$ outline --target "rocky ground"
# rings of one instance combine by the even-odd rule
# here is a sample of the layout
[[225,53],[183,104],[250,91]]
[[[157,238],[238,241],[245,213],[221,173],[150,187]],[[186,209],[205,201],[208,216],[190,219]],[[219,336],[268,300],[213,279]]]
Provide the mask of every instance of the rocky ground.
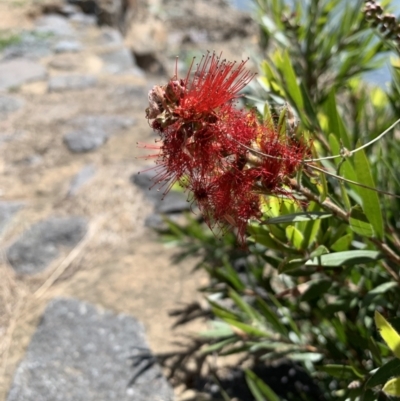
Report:
[[[173,73],[174,55],[181,55],[179,67],[183,69],[194,54],[198,55],[209,49],[224,52],[226,56],[241,59],[253,44],[254,27],[246,14],[227,8],[223,1],[200,2],[150,1],[145,7],[135,2],[121,27],[98,26],[99,14],[83,14],[77,1],[48,3],[11,0],[0,4],[1,27],[0,38],[0,231],[2,255],[0,269],[0,400],[36,400],[45,385],[57,386],[54,381],[78,376],[86,368],[80,364],[82,357],[103,353],[105,358],[91,359],[92,366],[116,363],[135,347],[147,349],[147,342],[152,352],[174,351],[173,339],[201,328],[200,323],[180,329],[171,330],[172,320],[167,311],[197,299],[196,288],[206,279],[200,272],[192,273],[193,261],[174,266],[170,261],[174,250],[165,248],[148,225],[159,224],[159,212],[176,213],[188,206],[182,197],[161,201],[159,196],[148,196],[148,183],[136,173],[147,168],[146,160],[139,157],[146,153],[137,147],[137,142],[152,142],[154,137],[144,117],[148,90],[156,83],[162,83]],[[117,380],[99,367],[100,372],[91,370],[89,383],[69,382],[62,388],[71,395],[48,394],[46,400],[110,399],[165,400],[171,396],[166,383],[155,371],[152,383],[161,392],[150,395],[144,386],[130,392],[110,394],[103,385],[96,388],[97,393],[74,393],[73,389],[90,387],[92,383],[112,383]],[[70,357],[77,371],[66,372],[56,367]],[[68,332],[68,340],[53,341],[60,331]],[[37,386],[29,385],[48,374],[50,378]],[[100,327],[105,332],[98,338],[92,327]],[[88,337],[93,337],[93,351],[86,348]],[[111,357],[116,349],[122,350],[119,358]],[[110,349],[103,344],[111,342],[116,346]],[[40,359],[48,352],[50,359]]]

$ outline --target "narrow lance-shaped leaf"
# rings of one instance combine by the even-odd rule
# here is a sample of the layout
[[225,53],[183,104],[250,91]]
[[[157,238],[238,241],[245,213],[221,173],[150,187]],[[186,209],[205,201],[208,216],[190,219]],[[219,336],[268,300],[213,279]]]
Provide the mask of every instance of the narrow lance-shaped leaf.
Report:
[[381,255],[378,251],[362,250],[355,250],[351,251],[348,251],[332,253],[324,255],[310,259],[306,262],[306,265],[317,266],[335,267],[339,267],[349,265],[372,262],[381,259]]
[[261,224],[275,224],[290,223],[315,220],[327,218],[332,216],[332,214],[327,212],[312,211],[308,212],[301,212],[284,215],[268,219]]
[[400,397],[400,377],[398,377],[388,381],[384,386],[382,390],[384,393],[392,397]]
[[400,358],[400,336],[397,332],[383,316],[377,311],[375,311],[375,323],[383,339],[390,349],[394,354],[398,358]]
[[274,393],[272,389],[250,370],[246,370],[245,373],[246,381],[253,395],[256,399],[256,401],[280,401],[279,397]]
[[371,237],[375,234],[372,226],[368,220],[362,209],[359,205],[357,205],[351,209],[349,221],[350,226],[352,230],[357,234],[367,237]]
[[[378,238],[382,239],[384,230],[383,218],[378,195],[375,191],[360,187],[359,186],[358,191],[362,199],[364,212],[373,227]],[[354,157],[355,167],[358,182],[371,188],[375,188],[375,184],[372,175],[369,162],[363,150],[362,150],[355,153]],[[356,146],[360,146],[359,142]]]

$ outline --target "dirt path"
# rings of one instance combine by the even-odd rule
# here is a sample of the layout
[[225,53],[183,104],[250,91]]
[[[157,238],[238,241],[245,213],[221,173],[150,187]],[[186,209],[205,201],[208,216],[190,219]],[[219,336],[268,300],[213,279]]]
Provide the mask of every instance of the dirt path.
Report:
[[[122,44],[105,44],[104,31],[91,24],[78,28],[79,24],[71,23],[81,47],[79,53],[51,53],[34,61],[45,67],[47,75],[44,79],[6,90],[3,95],[20,101],[22,105],[15,110],[2,115],[0,121],[0,172],[1,202],[21,205],[7,223],[1,234],[3,257],[0,266],[0,400],[4,400],[16,367],[23,355],[45,306],[51,298],[61,296],[75,297],[117,312],[123,312],[134,316],[145,325],[150,346],[155,353],[173,349],[173,343],[180,331],[171,329],[172,320],[167,313],[181,302],[189,302],[197,298],[196,289],[204,277],[199,273],[191,273],[193,263],[187,261],[180,265],[171,265],[170,258],[173,252],[162,245],[154,232],[144,226],[144,219],[153,210],[143,195],[129,180],[130,176],[144,167],[144,162],[135,158],[144,153],[135,146],[137,141],[149,141],[152,134],[143,116],[149,84],[144,75],[135,70],[114,74],[108,71],[101,55],[114,49],[124,49]],[[87,234],[73,249],[65,249],[42,271],[34,275],[18,275],[7,261],[6,250],[25,231],[33,224],[53,216],[66,216],[71,215],[84,216],[88,222]],[[125,129],[117,129],[102,146],[90,152],[72,153],[63,141],[63,137],[71,128],[68,124],[79,116],[105,116],[135,118],[135,123]],[[49,92],[49,83],[53,77],[67,75],[85,74],[96,78],[96,84],[85,89],[67,88],[61,91]],[[20,28],[21,8],[1,3],[0,15],[7,16],[8,28]],[[94,172],[93,176],[71,195],[71,186],[75,176],[89,165]],[[25,28],[34,24],[26,19]]]
[[[250,19],[227,7],[223,0],[186,2],[171,0],[152,0],[146,13],[138,12],[124,40],[115,30],[97,27],[93,17],[81,14],[69,17],[36,15],[33,19],[27,17],[27,11],[32,9],[30,0],[0,2],[0,201],[0,236],[2,255],[0,262],[0,401],[5,400],[15,370],[25,351],[49,300],[55,297],[74,297],[114,311],[132,315],[144,324],[152,351],[157,353],[176,349],[172,342],[181,334],[198,331],[202,325],[198,323],[172,330],[173,319],[168,316],[168,311],[199,298],[196,290],[207,278],[200,272],[192,273],[194,261],[187,260],[179,265],[173,265],[170,260],[174,252],[161,244],[157,235],[144,224],[153,207],[145,196],[130,180],[131,175],[146,167],[144,159],[136,158],[145,154],[135,143],[154,141],[153,135],[144,117],[148,90],[155,84],[163,83],[173,72],[174,56],[179,55],[183,69],[193,56],[208,50],[223,51],[226,58],[239,60],[252,55],[251,46],[254,41]],[[81,216],[87,221],[86,234],[72,247],[61,247],[58,254],[46,267],[32,275],[18,274],[18,258],[10,260],[9,248],[34,224],[54,217]],[[132,49],[140,66],[150,60],[149,70],[160,70],[158,62],[164,63],[164,76],[149,76],[139,69],[131,57]],[[19,83],[11,86],[4,82],[4,76]],[[43,252],[54,252],[45,246]],[[32,245],[28,252],[36,254]],[[160,60],[151,60],[155,53]]]

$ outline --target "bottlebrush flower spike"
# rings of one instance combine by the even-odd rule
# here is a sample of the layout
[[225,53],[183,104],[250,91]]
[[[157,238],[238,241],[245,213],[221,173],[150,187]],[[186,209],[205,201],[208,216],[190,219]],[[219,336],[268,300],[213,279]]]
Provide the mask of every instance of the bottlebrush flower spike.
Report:
[[146,115],[152,127],[160,135],[155,181],[166,188],[164,193],[168,192],[172,185],[177,182],[186,190],[191,192],[211,229],[217,227],[223,230],[230,228],[236,229],[240,242],[244,243],[246,229],[249,219],[259,219],[262,214],[260,209],[261,195],[280,195],[288,192],[283,186],[287,178],[294,175],[309,152],[309,146],[303,141],[287,136],[283,136],[271,125],[265,125],[259,122],[254,111],[238,110],[233,104],[239,93],[250,81],[254,75],[244,70],[245,61],[238,64],[222,60],[214,54],[208,54],[202,58],[191,77],[192,66],[185,79],[180,79],[176,76],[163,86],[156,86],[149,92],[149,104]]

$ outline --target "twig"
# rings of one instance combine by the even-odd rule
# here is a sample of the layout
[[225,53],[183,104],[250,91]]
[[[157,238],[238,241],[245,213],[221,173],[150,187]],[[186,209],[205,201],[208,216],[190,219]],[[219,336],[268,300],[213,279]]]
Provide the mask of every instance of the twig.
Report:
[[[367,147],[381,139],[381,138],[393,129],[400,121],[400,119],[396,121],[389,127],[383,132],[375,138],[369,142],[351,151],[347,151],[349,152],[349,156],[351,156],[355,153]],[[338,158],[344,156],[342,154],[338,154],[336,155],[328,156],[320,158],[314,159],[307,159],[303,161],[305,162],[313,162],[317,161],[328,160]]]

